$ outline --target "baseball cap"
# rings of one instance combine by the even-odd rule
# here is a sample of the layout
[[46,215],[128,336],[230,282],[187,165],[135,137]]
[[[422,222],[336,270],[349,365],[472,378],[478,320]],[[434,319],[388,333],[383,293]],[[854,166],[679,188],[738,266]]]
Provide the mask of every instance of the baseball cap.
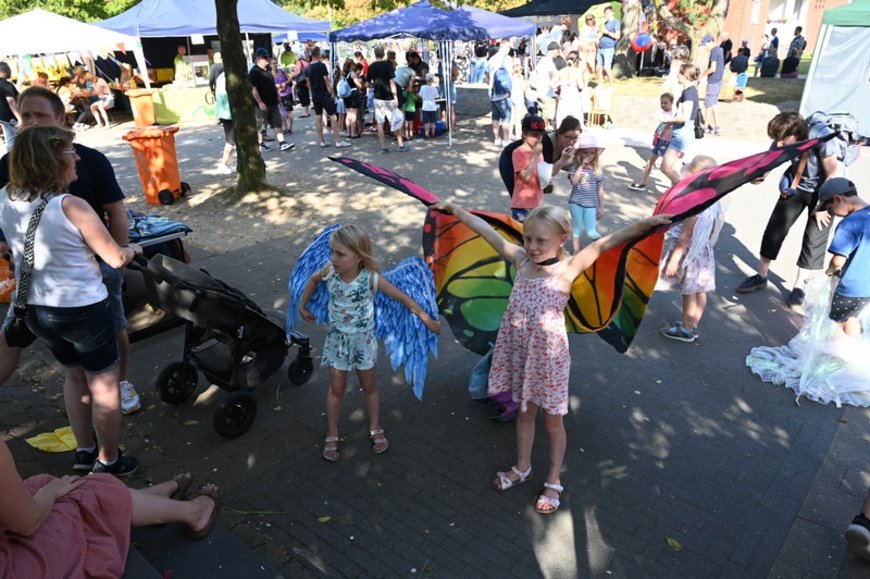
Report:
[[702,37],[701,44],[706,44],[714,41],[714,37],[710,34],[706,34],[703,38]]
[[255,58],[259,59],[262,58],[268,59],[270,58],[270,54],[268,50],[262,47],[256,49],[255,54]]
[[521,128],[523,132],[546,132],[546,121],[542,118],[536,115],[528,114],[522,120]]
[[857,194],[857,190],[855,184],[851,181],[842,177],[835,177],[825,181],[820,190],[818,203],[816,211],[822,211],[826,210],[827,206],[833,199],[835,195],[846,195]]
[[552,41],[548,44],[547,49],[548,51],[553,50],[559,50],[560,48],[559,44],[554,41]]

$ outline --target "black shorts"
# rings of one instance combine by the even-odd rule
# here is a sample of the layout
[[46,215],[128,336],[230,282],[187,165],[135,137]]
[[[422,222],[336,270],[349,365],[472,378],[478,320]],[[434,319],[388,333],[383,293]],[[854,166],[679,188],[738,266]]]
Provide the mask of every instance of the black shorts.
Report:
[[313,105],[314,111],[316,115],[321,115],[325,109],[328,116],[335,116],[337,113],[336,105],[334,99],[330,98],[325,99],[317,99],[313,101]]
[[218,119],[224,130],[225,140],[227,144],[234,146],[236,145],[234,131],[234,125],[232,119]]
[[413,122],[416,118],[416,111],[406,111],[408,110],[404,111],[404,118],[406,122]]
[[851,297],[845,296],[835,293],[832,300],[829,316],[830,319],[838,323],[842,323],[853,317],[858,317],[864,308],[870,304],[870,297]]
[[257,105],[256,110],[258,125],[260,129],[264,129],[268,126],[274,129],[280,128],[282,125],[279,109],[277,104],[268,106],[266,111],[262,111]]
[[296,87],[296,95],[297,99],[301,106],[306,107],[310,106],[311,101],[310,98],[310,94],[306,80],[301,82],[297,82]]
[[281,102],[287,112],[291,113],[294,106],[294,101],[292,93],[288,95],[281,98]]

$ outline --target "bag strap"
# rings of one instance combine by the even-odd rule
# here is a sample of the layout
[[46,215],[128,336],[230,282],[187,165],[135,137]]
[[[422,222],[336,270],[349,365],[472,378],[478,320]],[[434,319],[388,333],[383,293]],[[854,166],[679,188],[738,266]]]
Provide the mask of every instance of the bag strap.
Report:
[[24,253],[19,276],[18,287],[16,294],[15,308],[22,309],[26,307],[26,302],[31,282],[31,275],[34,263],[34,248],[36,231],[42,214],[49,200],[49,197],[44,197],[40,203],[35,209],[29,221],[25,236]]
[[796,170],[795,172],[795,176],[791,184],[791,188],[796,190],[803,174],[806,168],[810,151],[805,151],[801,156]]

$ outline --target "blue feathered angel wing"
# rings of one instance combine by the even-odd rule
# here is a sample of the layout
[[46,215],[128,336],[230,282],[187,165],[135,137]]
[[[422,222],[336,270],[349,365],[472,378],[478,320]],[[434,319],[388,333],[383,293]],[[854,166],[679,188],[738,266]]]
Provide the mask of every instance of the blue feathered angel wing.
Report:
[[[328,227],[318,234],[314,241],[303,251],[290,273],[288,288],[290,293],[290,298],[286,320],[286,330],[288,342],[290,339],[290,332],[300,320],[298,309],[303,291],[310,277],[329,263],[330,255],[330,239],[333,231],[339,228],[339,223]],[[316,317],[318,322],[322,324],[328,324],[328,295],[325,284],[319,284],[309,301],[306,308]]]
[[[375,299],[375,333],[377,338],[382,339],[394,372],[402,364],[405,368],[405,380],[413,385],[414,394],[421,400],[428,366],[428,355],[430,351],[437,359],[438,351],[438,336],[427,329],[420,319],[401,304],[379,291]],[[385,278],[403,292],[416,301],[433,320],[438,320],[438,311],[435,299],[434,279],[432,272],[422,259],[415,257],[409,257],[384,273]]]

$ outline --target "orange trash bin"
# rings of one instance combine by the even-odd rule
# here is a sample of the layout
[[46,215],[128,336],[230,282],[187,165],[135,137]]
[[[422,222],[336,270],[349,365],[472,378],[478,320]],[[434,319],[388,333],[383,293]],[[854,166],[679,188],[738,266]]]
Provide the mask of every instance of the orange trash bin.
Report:
[[131,144],[147,203],[154,205],[169,205],[176,199],[189,193],[191,186],[181,181],[178,166],[175,148],[174,135],[180,129],[175,126],[163,127],[137,128],[126,133],[123,138]]
[[140,127],[145,127],[155,125],[155,115],[152,95],[154,91],[147,89],[133,89],[125,92],[130,102],[131,109],[133,114],[135,126]]

